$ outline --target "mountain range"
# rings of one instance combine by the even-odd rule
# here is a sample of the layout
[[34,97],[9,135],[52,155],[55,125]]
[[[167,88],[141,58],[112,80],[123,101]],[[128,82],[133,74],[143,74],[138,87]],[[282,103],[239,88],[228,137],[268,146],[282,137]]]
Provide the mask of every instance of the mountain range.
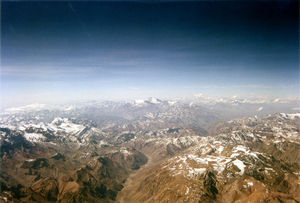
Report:
[[5,202],[262,202],[300,202],[300,158],[299,154],[300,140],[300,113],[297,113],[297,101],[282,102],[278,100],[265,103],[235,101],[231,102],[204,103],[199,101],[165,100],[153,98],[131,102],[87,102],[78,104],[55,106],[36,104],[9,109],[1,113],[0,120],[1,167],[0,186],[0,201]]

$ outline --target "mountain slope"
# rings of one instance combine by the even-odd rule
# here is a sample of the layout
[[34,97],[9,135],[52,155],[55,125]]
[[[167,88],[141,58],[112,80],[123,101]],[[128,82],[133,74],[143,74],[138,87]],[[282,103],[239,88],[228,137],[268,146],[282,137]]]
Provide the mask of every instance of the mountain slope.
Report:
[[129,202],[133,201],[144,202],[259,202],[300,202],[300,165],[300,157],[299,152],[300,148],[299,125],[300,120],[298,115],[277,114],[263,119],[257,119],[255,118],[236,120],[220,124],[214,132],[218,132],[215,136],[202,138],[198,144],[179,155],[153,167],[148,174],[144,174],[142,179],[139,178],[140,183],[132,186],[126,200]]

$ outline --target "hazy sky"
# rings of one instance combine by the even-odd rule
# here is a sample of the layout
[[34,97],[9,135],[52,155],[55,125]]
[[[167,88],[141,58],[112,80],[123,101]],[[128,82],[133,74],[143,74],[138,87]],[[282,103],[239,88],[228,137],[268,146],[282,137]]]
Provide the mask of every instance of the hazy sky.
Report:
[[2,2],[1,21],[1,102],[5,105],[12,103],[51,102],[84,99],[126,99],[151,96],[160,97],[178,97],[192,95],[199,92],[212,96],[259,96],[280,97],[299,96],[299,20],[298,1],[284,1],[255,3],[251,1],[241,2],[218,1],[204,2],[169,2],[151,3],[143,1],[127,2],[35,2]]

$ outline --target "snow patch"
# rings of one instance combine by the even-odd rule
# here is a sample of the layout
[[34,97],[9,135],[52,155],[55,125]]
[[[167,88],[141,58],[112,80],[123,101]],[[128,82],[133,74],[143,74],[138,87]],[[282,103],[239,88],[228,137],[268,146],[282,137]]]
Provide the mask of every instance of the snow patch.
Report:
[[294,120],[296,118],[300,118],[300,113],[288,114],[284,113],[280,113],[280,116],[284,118]]
[[186,190],[185,195],[188,195],[189,193],[189,187],[186,187]]
[[63,131],[67,133],[73,134],[77,133],[81,131],[85,128],[83,125],[77,124],[72,123],[68,118],[64,118],[56,117],[49,125],[50,129],[56,131]]
[[37,111],[42,109],[47,105],[43,104],[36,103],[32,104],[18,107],[9,108],[5,110],[8,113],[17,113],[25,111],[29,111],[33,110]]
[[256,110],[259,112],[263,110],[263,107],[260,107]]
[[35,133],[25,133],[24,136],[28,141],[35,142],[43,141],[47,138],[41,134]]
[[240,170],[240,173],[238,174],[243,175],[244,174],[245,164],[241,161],[237,159],[233,161],[233,164],[237,166]]
[[217,149],[217,152],[220,154],[223,152],[224,148],[223,146],[219,146]]

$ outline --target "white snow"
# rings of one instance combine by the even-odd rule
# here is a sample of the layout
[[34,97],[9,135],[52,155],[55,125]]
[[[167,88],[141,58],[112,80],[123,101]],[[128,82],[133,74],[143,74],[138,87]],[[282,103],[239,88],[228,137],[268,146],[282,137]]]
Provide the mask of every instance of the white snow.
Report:
[[272,143],[278,144],[276,143],[281,143],[281,141],[280,140],[276,140]]
[[69,119],[65,118],[56,117],[49,125],[49,128],[55,131],[65,131],[67,133],[73,134],[77,133],[81,131],[85,128],[83,125],[77,124],[72,123]]
[[186,187],[186,190],[185,195],[188,195],[189,193],[189,187]]
[[247,136],[254,138],[254,134],[252,133],[248,133]]
[[149,112],[148,111],[145,115],[146,118],[153,119],[154,117],[153,113]]
[[177,103],[177,101],[168,101],[168,104],[171,106]]
[[195,170],[194,168],[195,172],[199,174],[203,174],[206,170],[206,168],[195,168]]
[[76,108],[75,107],[74,105],[69,105],[71,106],[67,106],[64,110],[66,111],[70,111]]
[[259,112],[263,110],[263,107],[262,106],[258,108],[257,111]]
[[36,142],[43,141],[46,139],[42,134],[34,133],[25,133],[24,136],[28,141]]
[[247,151],[246,147],[239,145],[233,149],[233,152],[236,152],[241,151],[245,153],[247,152]]
[[240,170],[240,175],[243,175],[244,174],[245,164],[241,161],[237,159],[233,161],[233,164],[237,166]]
[[294,120],[296,118],[300,118],[300,113],[297,113],[293,114],[287,114],[287,115],[289,119]]
[[297,118],[300,118],[300,113],[288,114],[284,113],[280,113],[281,116],[287,119],[295,120],[293,119]]
[[188,172],[187,176],[191,178],[196,177],[198,177],[196,176],[203,173],[207,170],[204,168],[193,168],[189,166],[188,166],[185,168],[189,171]]
[[13,130],[17,129],[17,127],[9,124],[1,124],[1,127],[4,128],[8,128]]
[[134,103],[138,105],[146,103],[145,102],[145,101],[141,99],[137,99],[139,100],[135,100]]
[[244,147],[244,146],[239,145],[235,147],[235,149],[234,147],[232,151],[233,153],[231,156],[231,158],[233,158],[240,155],[240,152],[242,152],[247,155],[254,156],[252,157],[258,158],[256,153],[252,152],[250,152],[249,148]]
[[157,98],[151,97],[150,99],[149,97],[149,102],[153,104],[157,104],[161,103]]
[[176,157],[177,161],[176,159],[175,164],[181,162],[183,166],[187,169],[188,169],[188,176],[193,177],[196,175],[204,173],[206,170],[206,168],[194,168],[190,167],[188,161],[186,160],[198,162],[196,163],[202,165],[208,166],[206,165],[211,165],[215,171],[216,170],[219,173],[223,172],[226,167],[226,164],[230,162],[232,160],[222,156],[211,156],[203,158],[197,156],[193,154],[189,154],[186,156],[182,156]]
[[36,110],[40,110],[44,108],[47,105],[43,104],[36,103],[32,104],[18,107],[9,108],[5,110],[8,113],[16,113],[26,111]]
[[217,149],[217,151],[220,155],[224,149],[224,147],[223,146],[219,146]]

